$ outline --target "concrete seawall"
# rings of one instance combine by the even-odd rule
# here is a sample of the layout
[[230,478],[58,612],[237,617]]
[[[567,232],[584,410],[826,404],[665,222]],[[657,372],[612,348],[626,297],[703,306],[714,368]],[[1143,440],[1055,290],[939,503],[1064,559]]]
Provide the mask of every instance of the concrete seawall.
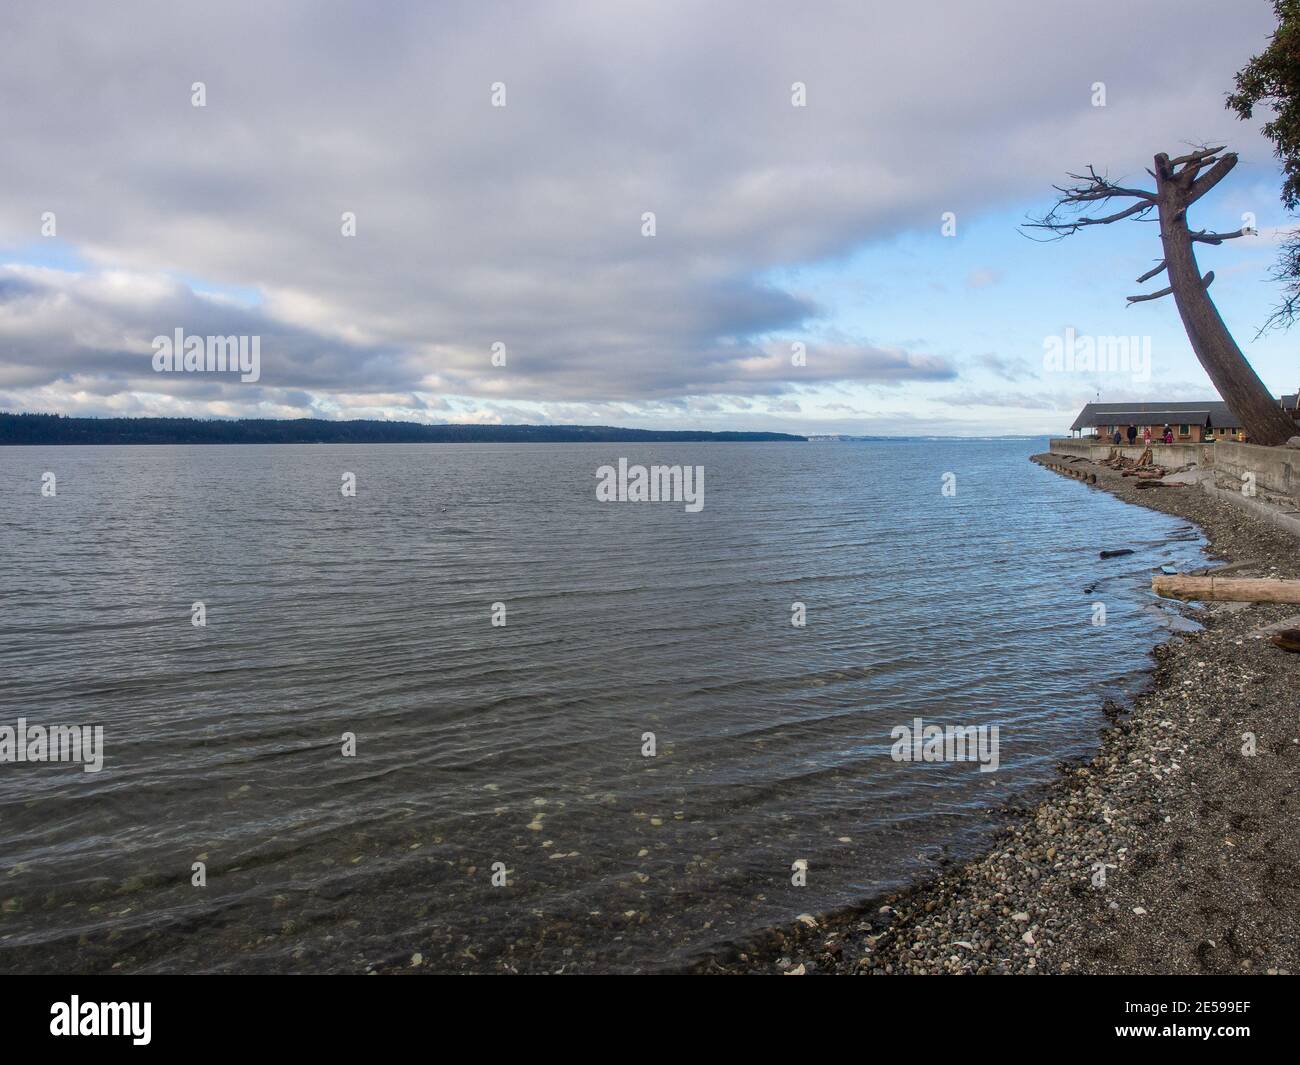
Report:
[[[1183,471],[1181,480],[1198,485],[1207,493],[1251,512],[1284,528],[1293,534],[1300,534],[1300,449],[1285,447],[1266,447],[1235,442],[1223,442],[1214,444],[1151,444],[1153,461],[1172,472]],[[1050,454],[1064,459],[1084,458],[1096,463],[1107,459],[1115,445],[1084,440],[1059,438],[1050,441]],[[1133,447],[1123,446],[1118,449],[1124,457],[1137,460],[1145,449],[1141,445]],[[1066,469],[1054,468],[1078,477],[1080,468]]]
[[1216,480],[1223,486],[1226,481],[1239,488],[1249,476],[1253,476],[1257,492],[1274,496],[1300,506],[1300,449],[1285,447],[1268,447],[1239,443],[1214,445],[1218,452],[1215,463]]
[[[1165,444],[1152,441],[1151,447],[1153,459],[1157,464],[1174,469],[1195,465],[1202,468],[1215,465],[1216,459],[1215,453],[1217,448],[1242,445],[1214,444]],[[1049,442],[1050,453],[1099,461],[1108,457],[1115,445],[1103,442],[1097,443],[1085,439],[1055,438]],[[1125,445],[1118,448],[1125,457],[1137,460],[1146,447],[1140,443],[1131,447]]]

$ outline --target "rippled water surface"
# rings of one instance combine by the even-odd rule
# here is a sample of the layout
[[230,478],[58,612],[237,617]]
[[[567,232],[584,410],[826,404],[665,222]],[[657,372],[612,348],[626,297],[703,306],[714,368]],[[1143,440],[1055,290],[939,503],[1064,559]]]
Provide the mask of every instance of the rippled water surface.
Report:
[[[346,971],[405,966],[418,951],[427,970],[602,971],[676,968],[765,927],[861,899],[977,846],[994,822],[991,807],[1052,775],[1056,761],[1094,742],[1102,698],[1131,689],[1164,631],[1147,589],[1152,567],[1200,559],[1195,531],[1027,463],[1032,441],[938,443],[0,448],[0,723],[103,724],[107,756],[98,775],[65,765],[0,765],[0,970]],[[891,729],[918,717],[941,724],[999,724],[1001,769],[891,761]],[[705,507],[597,502],[595,469],[619,459],[705,466]],[[807,887],[791,885],[791,863],[808,862]],[[357,474],[356,498],[339,494],[342,472]],[[1137,554],[1102,562],[1098,550],[1123,545]],[[40,496],[43,472],[57,474],[57,497]],[[192,602],[206,604],[207,628],[191,625]],[[807,627],[791,626],[792,603],[806,603]],[[195,861],[206,863],[207,887],[190,884]],[[655,733],[657,756],[642,756],[644,733]],[[1107,625],[1093,626],[1093,603],[1105,603]],[[956,496],[940,493],[946,472],[956,474]],[[490,623],[496,602],[506,604],[505,627]],[[356,734],[355,758],[340,753],[347,732]]]

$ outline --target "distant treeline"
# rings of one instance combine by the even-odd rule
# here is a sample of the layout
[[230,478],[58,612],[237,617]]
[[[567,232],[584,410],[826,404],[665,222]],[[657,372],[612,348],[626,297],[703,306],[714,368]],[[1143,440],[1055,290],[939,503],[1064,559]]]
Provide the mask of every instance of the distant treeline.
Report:
[[373,420],[263,419],[210,420],[185,418],[85,418],[46,414],[13,414],[0,412],[0,445],[51,445],[230,444],[522,442],[554,443],[577,442],[604,442],[805,441],[803,436],[762,432],[655,431],[602,426],[439,424]]

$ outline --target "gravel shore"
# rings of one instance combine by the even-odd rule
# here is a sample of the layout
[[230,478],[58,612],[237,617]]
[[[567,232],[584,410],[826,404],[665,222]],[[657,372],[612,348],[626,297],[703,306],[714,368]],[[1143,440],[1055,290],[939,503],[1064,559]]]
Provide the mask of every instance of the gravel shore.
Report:
[[[1099,753],[1087,764],[1063,766],[1061,777],[1033,808],[1008,812],[1009,824],[984,855],[907,891],[875,900],[862,908],[830,915],[803,915],[795,926],[699,964],[702,972],[814,974],[1193,973],[1300,973],[1300,656],[1273,647],[1257,630],[1300,612],[1296,605],[1216,603],[1186,610],[1203,628],[1176,636],[1156,649],[1152,684],[1129,708],[1109,705]],[[1108,490],[1123,500],[1186,518],[1204,530],[1211,558],[1241,565],[1240,576],[1300,577],[1300,544],[1285,532],[1193,486],[1140,490],[1117,472],[1082,460],[1072,465],[1097,474],[1096,487],[1080,483],[1078,491]]]

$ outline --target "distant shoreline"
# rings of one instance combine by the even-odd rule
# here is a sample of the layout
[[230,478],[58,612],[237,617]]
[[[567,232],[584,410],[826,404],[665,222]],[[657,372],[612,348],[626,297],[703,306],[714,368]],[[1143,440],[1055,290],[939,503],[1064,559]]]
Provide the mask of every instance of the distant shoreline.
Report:
[[730,432],[646,430],[605,426],[437,424],[373,420],[334,421],[317,419],[82,418],[50,414],[16,414],[0,412],[0,446],[81,445],[158,445],[446,443],[578,443],[808,442],[806,436],[769,432]]

